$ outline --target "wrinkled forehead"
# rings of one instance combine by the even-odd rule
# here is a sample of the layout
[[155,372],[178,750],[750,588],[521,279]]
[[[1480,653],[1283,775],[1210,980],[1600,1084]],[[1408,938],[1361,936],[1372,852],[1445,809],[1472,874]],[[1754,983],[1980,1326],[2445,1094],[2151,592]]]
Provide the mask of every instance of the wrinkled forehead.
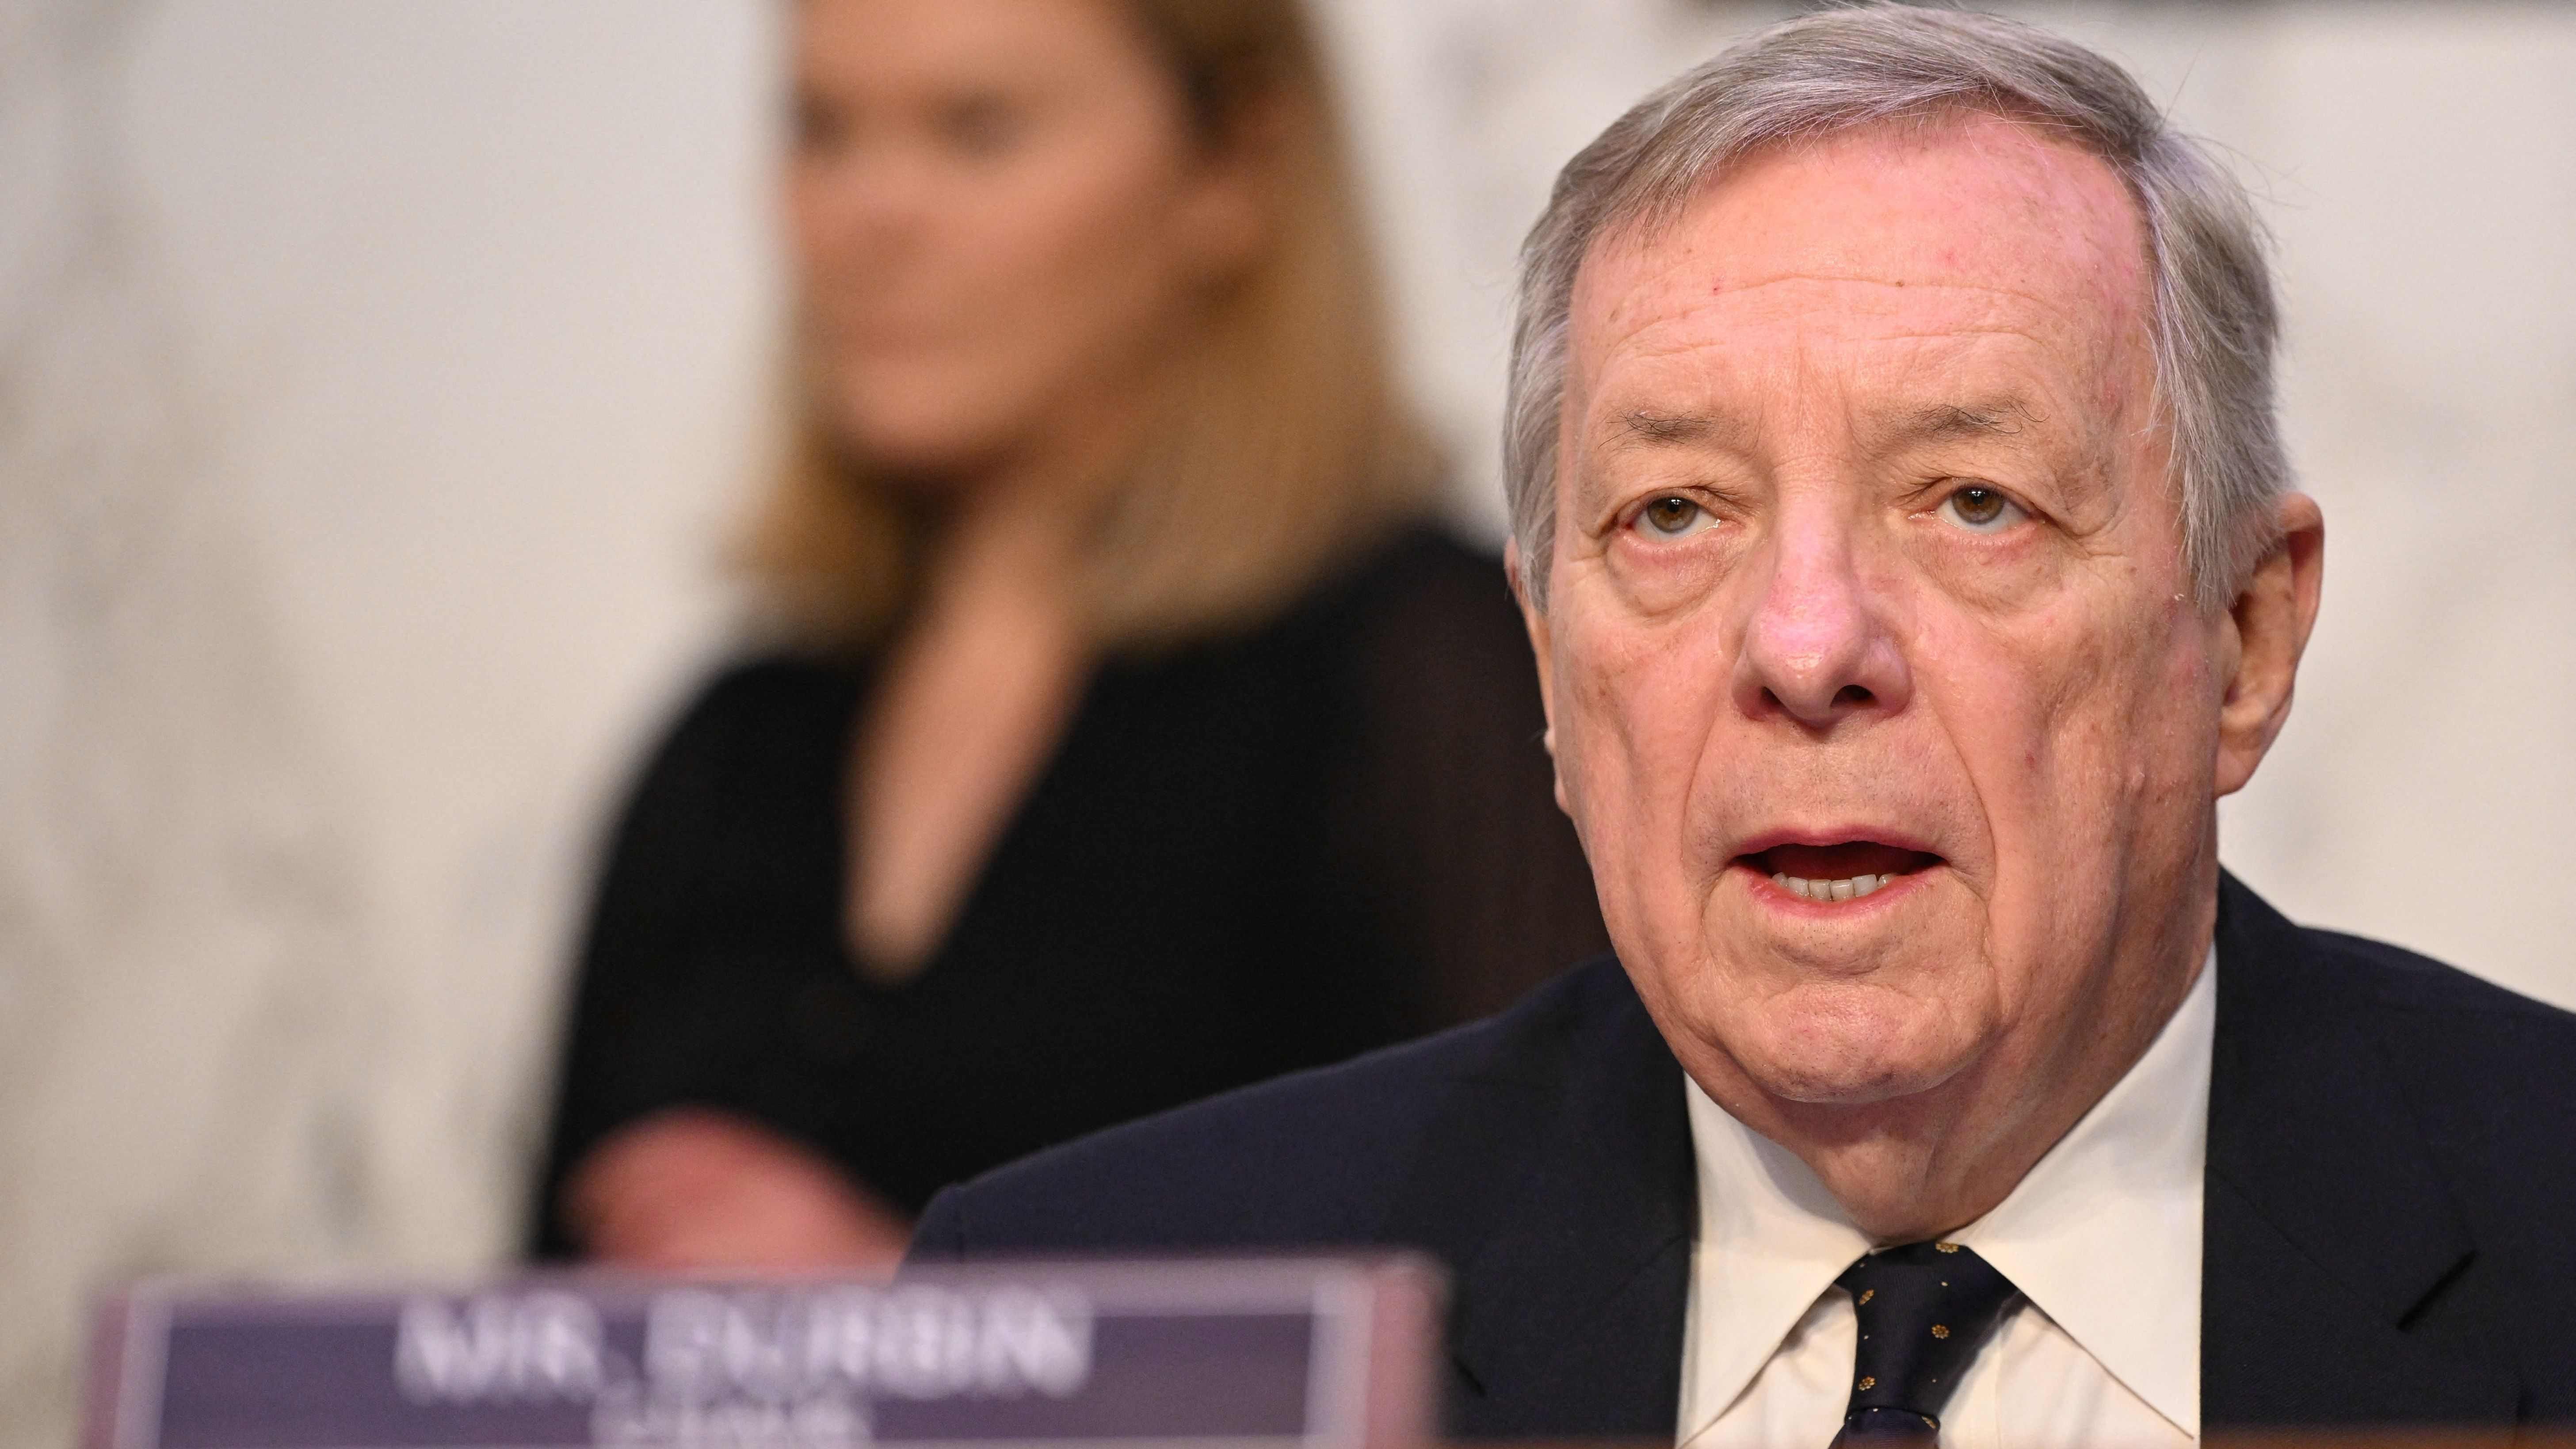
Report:
[[1577,275],[1571,313],[1571,391],[1579,396],[1622,363],[1758,338],[1804,344],[2000,338],[2026,343],[2023,365],[2057,373],[2069,400],[2109,415],[2145,405],[2152,392],[2152,275],[2144,220],[2128,187],[2102,159],[2023,124],[1988,113],[1961,113],[1934,121],[1883,124],[1756,152],[1704,185],[1678,215],[1610,230],[1594,243]]

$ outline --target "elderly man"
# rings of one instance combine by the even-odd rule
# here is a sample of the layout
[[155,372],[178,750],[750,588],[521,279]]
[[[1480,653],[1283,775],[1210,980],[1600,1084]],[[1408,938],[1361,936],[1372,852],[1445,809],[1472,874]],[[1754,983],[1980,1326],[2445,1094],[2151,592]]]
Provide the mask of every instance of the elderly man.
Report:
[[2219,870],[2214,802],[2247,782],[2282,725],[2319,595],[2323,529],[2315,504],[2288,490],[2271,407],[2275,303],[2243,195],[2112,63],[2026,26],[1975,15],[1865,6],[1788,21],[1640,104],[1569,165],[1527,249],[1509,438],[1519,586],[1547,697],[1561,801],[1581,831],[1616,950],[1494,1022],[1102,1135],[942,1195],[921,1227],[924,1254],[1406,1243],[1436,1252],[1455,1272],[1453,1421],[1464,1434],[1660,1435],[1691,1445],[1793,1445],[1887,1437],[1970,1446],[2192,1443],[2208,1426],[2576,1419],[2576,1020],[2393,948],[2293,927]]

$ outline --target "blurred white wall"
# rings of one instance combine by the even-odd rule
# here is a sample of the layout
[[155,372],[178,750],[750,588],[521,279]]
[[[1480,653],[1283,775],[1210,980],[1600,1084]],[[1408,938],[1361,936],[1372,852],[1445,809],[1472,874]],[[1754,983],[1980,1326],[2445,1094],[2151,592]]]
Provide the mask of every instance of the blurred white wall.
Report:
[[718,642],[717,530],[757,456],[773,308],[763,211],[771,142],[772,5],[624,0],[0,0],[0,1304],[0,1446],[68,1443],[78,1312],[94,1286],[145,1269],[488,1263],[512,1242],[570,917],[600,807],[679,680]]
[[[563,956],[599,814],[658,715],[725,637],[718,531],[760,466],[776,292],[765,227],[775,9],[767,0],[15,0],[0,9],[0,1302],[0,1449],[66,1440],[77,1304],[91,1286],[144,1268],[479,1264],[511,1243]],[[2331,524],[2328,603],[2289,733],[2257,784],[2224,812],[2229,860],[2293,914],[2414,944],[2532,993],[2576,1006],[2576,893],[2540,880],[2576,791],[2576,271],[2563,260],[2576,206],[2576,10],[2537,5],[2025,5],[2131,61],[2189,122],[2238,156],[2281,236],[2292,332],[2287,398],[2295,453]],[[1320,0],[1343,50],[1420,390],[1460,458],[1461,516],[1487,532],[1512,249],[1559,161],[1632,98],[1775,8],[1636,0]]]

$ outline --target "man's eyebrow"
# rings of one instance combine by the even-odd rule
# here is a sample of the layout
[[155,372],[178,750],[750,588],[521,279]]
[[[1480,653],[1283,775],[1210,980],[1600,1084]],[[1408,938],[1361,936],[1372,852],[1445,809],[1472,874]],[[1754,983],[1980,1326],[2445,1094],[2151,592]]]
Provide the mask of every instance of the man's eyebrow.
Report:
[[1739,438],[1746,430],[1732,420],[1711,415],[1690,413],[1666,413],[1643,409],[1633,409],[1618,415],[1614,423],[1613,444],[1678,445]]
[[1883,430],[1886,443],[1951,441],[1961,439],[2013,436],[2021,432],[2024,425],[2038,420],[2038,414],[2020,399],[2006,397],[1969,404],[1935,403],[1898,413]]

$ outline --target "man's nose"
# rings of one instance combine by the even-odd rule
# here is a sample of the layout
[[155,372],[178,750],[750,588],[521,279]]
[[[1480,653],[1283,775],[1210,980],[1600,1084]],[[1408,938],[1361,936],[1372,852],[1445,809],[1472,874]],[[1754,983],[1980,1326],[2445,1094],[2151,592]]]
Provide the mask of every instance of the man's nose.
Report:
[[1852,543],[1836,522],[1814,518],[1782,530],[1766,549],[1768,569],[1750,603],[1732,688],[1737,705],[1750,717],[1783,716],[1819,732],[1855,715],[1891,713],[1904,707],[1911,690],[1906,658],[1856,558]]

